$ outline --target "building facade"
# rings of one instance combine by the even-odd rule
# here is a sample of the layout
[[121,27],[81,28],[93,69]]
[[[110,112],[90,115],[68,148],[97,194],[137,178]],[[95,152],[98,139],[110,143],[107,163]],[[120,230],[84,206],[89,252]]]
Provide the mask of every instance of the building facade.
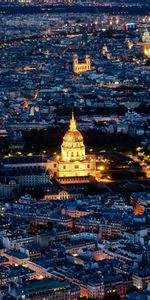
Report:
[[63,142],[61,146],[61,155],[56,157],[52,160],[47,162],[47,169],[51,172],[58,178],[63,178],[84,177],[91,176],[95,177],[96,169],[96,159],[94,155],[86,155],[85,150],[85,146],[83,142],[83,137],[81,133],[77,129],[76,125],[76,121],[74,117],[74,114],[72,112],[72,117],[70,121],[70,127],[63,138]]
[[77,53],[75,56],[74,54],[73,63],[73,69],[75,74],[80,74],[91,70],[91,62],[90,55],[86,55],[85,60],[85,62],[83,63],[79,63],[78,57]]
[[143,47],[143,52],[145,56],[150,57],[150,35],[149,31],[145,31],[142,36],[142,42],[141,42],[137,44]]

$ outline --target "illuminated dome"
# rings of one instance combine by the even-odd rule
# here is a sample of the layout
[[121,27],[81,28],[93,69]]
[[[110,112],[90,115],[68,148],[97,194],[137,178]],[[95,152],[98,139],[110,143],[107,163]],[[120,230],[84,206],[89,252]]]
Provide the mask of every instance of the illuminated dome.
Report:
[[72,143],[73,142],[83,142],[83,138],[81,134],[78,130],[74,131],[68,130],[65,135],[63,139],[64,142],[68,142]]
[[76,125],[76,120],[74,119],[74,115],[72,112],[72,118],[70,121],[70,127],[63,138],[63,142],[61,148],[61,159],[64,161],[73,161],[84,160],[85,158],[85,146],[84,146],[82,134],[78,131]]
[[150,40],[150,34],[148,30],[147,30],[143,33],[142,40],[144,42],[148,42],[149,44]]
[[143,34],[143,36],[149,36],[150,34],[148,30],[146,30]]

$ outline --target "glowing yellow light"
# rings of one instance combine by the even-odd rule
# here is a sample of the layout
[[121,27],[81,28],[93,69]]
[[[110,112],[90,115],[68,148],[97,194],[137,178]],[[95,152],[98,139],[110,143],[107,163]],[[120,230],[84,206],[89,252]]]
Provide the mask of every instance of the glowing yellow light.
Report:
[[105,167],[104,169],[104,166],[101,166],[98,168],[102,171],[104,171]]
[[136,151],[141,151],[143,148],[142,147],[138,147],[137,146]]
[[28,153],[27,156],[32,156],[33,154],[32,153]]
[[18,155],[22,155],[22,153],[20,152],[15,153]]

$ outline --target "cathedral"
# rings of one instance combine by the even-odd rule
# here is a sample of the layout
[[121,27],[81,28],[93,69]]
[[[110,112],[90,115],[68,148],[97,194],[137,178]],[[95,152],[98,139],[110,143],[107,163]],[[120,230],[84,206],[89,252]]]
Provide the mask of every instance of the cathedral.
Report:
[[61,155],[56,156],[53,160],[47,162],[47,167],[50,172],[59,179],[64,178],[76,178],[78,177],[79,179],[84,177],[91,176],[95,177],[96,169],[96,159],[94,155],[86,155],[85,150],[85,146],[83,141],[83,137],[79,130],[78,130],[76,125],[76,121],[74,117],[74,113],[72,113],[72,117],[70,121],[70,124],[69,129],[66,133],[63,138],[63,142],[61,146]]
[[81,63],[79,63],[78,57],[77,53],[75,56],[74,54],[73,65],[74,73],[77,74],[81,74],[83,73],[91,70],[91,62],[90,55],[86,55],[85,60],[85,62]]

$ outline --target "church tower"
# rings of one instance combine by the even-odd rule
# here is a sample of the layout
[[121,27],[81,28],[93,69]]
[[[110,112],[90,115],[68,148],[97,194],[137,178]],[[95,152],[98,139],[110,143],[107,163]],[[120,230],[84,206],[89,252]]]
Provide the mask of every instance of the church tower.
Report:
[[87,68],[87,70],[91,70],[91,62],[90,55],[86,55],[86,59],[85,60]]
[[78,56],[79,55],[75,54],[73,60],[73,65],[74,73],[78,73]]

